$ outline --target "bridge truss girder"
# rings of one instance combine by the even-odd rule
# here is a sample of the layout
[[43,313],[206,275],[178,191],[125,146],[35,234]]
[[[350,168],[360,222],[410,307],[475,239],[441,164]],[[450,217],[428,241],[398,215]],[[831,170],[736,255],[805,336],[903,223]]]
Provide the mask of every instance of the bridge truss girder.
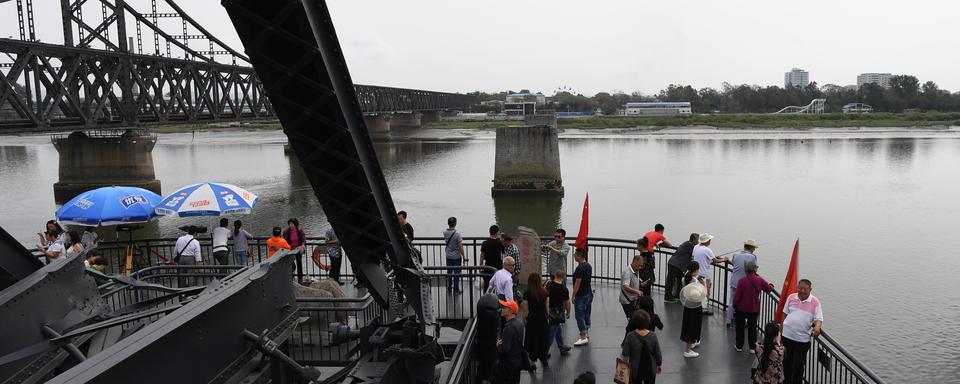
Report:
[[6,39],[0,39],[0,52],[6,53],[14,62],[0,69],[0,132],[31,131],[60,131],[72,129],[126,127],[143,124],[230,121],[273,118],[273,109],[253,68],[206,62],[191,61],[154,56],[76,48]]

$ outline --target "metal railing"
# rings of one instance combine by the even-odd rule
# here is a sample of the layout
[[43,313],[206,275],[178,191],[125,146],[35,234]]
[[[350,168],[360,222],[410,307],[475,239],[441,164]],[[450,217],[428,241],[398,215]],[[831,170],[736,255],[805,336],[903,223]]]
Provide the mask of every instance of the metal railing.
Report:
[[[292,352],[297,360],[319,365],[345,366],[355,358],[358,348],[355,343],[333,348],[328,345],[324,319],[336,318],[361,328],[383,311],[368,297],[346,299],[324,298],[298,300],[301,304],[301,312],[306,319],[292,338]],[[451,295],[444,288],[447,275],[443,238],[417,238],[414,245],[421,253],[423,266],[431,281],[431,289],[434,293],[436,317],[442,321],[466,321],[464,337],[470,337],[470,319],[475,317],[475,304],[480,292],[475,287],[480,277],[491,272],[478,267],[480,247],[485,237],[464,237],[463,244],[468,261],[462,268],[465,273],[460,276],[463,296]],[[833,339],[825,331],[812,340],[805,376],[809,383],[884,383],[881,379]],[[593,268],[593,279],[600,281],[620,281],[622,271],[627,268],[636,250],[634,241],[608,238],[589,238],[588,254]],[[175,239],[138,240],[136,248],[141,250],[139,265],[154,265],[169,262],[175,254],[173,247]],[[709,303],[724,311],[728,308],[728,283],[731,270],[728,266],[715,266],[712,273],[713,283],[708,299]],[[110,267],[116,274],[126,255],[126,242],[101,242],[97,252],[110,260]],[[323,239],[307,237],[306,252],[300,259],[304,276],[319,276],[327,273],[313,263],[309,256],[315,247],[320,247],[325,259],[325,243]],[[655,251],[655,287],[663,288],[666,277],[666,263],[676,249],[668,247],[658,247]],[[773,319],[779,297],[775,292],[761,296],[761,312],[757,322],[760,327]],[[248,264],[253,264],[266,259],[266,238],[249,238]],[[203,257],[202,265],[211,265],[211,238],[200,239]],[[348,258],[343,257],[343,277],[350,277],[354,274]],[[452,361],[453,366],[465,371],[472,362]],[[154,272],[154,279],[175,279],[176,275]],[[454,355],[459,358],[476,359],[471,350]],[[456,382],[468,382],[473,375],[463,373]],[[573,271],[575,262],[571,255],[568,259],[568,273]]]

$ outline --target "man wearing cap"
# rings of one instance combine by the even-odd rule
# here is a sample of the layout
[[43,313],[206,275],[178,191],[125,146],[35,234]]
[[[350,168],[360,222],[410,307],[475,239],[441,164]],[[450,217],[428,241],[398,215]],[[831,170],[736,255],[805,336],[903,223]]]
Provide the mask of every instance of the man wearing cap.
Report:
[[[700,269],[700,275],[704,280],[704,284],[706,288],[708,296],[711,288],[712,278],[712,265],[722,259],[717,258],[714,253],[709,247],[714,236],[707,233],[701,233],[698,240],[700,242],[694,247],[693,252],[694,261],[698,262]],[[712,312],[704,310],[703,315],[712,315]]]
[[[744,266],[749,262],[758,265],[757,258],[754,253],[758,247],[757,242],[753,239],[746,239],[744,242],[744,249],[728,257],[722,257],[721,260],[731,263],[732,273],[729,286],[729,298],[728,303],[732,303],[735,295],[738,283],[746,274]],[[728,329],[733,327],[733,311],[728,309],[726,312],[726,320]]]
[[499,300],[501,307],[501,316],[506,320],[500,338],[497,342],[497,346],[499,357],[499,362],[496,374],[496,383],[519,383],[521,369],[523,325],[520,320],[516,317],[519,310],[518,304],[512,300]]

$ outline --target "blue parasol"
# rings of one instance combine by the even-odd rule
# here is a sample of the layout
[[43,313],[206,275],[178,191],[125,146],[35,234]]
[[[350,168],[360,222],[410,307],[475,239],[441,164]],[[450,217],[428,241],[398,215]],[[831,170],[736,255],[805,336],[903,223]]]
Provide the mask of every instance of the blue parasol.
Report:
[[154,208],[160,201],[162,197],[154,192],[142,188],[121,186],[104,187],[81,193],[66,203],[57,211],[56,216],[60,224],[90,226],[104,226],[120,224],[143,223],[155,217]]

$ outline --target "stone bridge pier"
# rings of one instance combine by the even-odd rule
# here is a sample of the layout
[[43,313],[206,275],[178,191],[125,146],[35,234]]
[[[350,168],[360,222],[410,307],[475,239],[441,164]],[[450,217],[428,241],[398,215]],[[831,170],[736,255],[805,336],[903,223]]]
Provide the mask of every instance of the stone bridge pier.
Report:
[[421,111],[421,123],[425,123],[440,122],[441,120],[441,111],[437,110],[430,111]]
[[392,117],[390,114],[382,113],[376,114],[364,114],[364,120],[368,130],[371,133],[385,133],[390,131],[391,127],[391,123]]
[[544,125],[535,126],[517,126],[496,128],[495,170],[492,190],[493,194],[512,192],[534,192],[556,194],[563,195],[563,190],[560,166],[557,128]]
[[82,192],[105,186],[119,185],[140,187],[161,194],[161,183],[156,178],[152,156],[152,152],[157,140],[156,136],[145,132],[128,129],[124,131],[95,131],[88,133],[77,131],[65,136],[54,136],[51,141],[59,153],[59,181],[53,185],[56,204],[63,204]]
[[392,129],[418,129],[422,127],[421,116],[421,112],[395,112],[392,117],[390,127]]

